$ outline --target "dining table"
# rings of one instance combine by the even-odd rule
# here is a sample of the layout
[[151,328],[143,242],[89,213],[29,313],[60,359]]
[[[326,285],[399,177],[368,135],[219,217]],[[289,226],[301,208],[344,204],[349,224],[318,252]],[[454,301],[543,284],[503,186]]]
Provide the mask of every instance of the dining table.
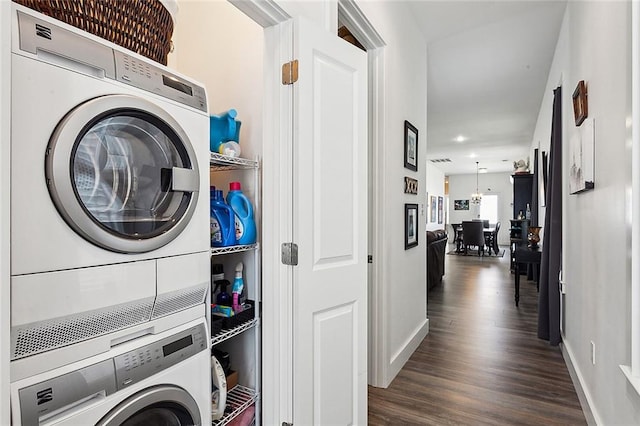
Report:
[[[455,232],[454,240],[456,243],[456,248],[455,252],[460,253],[464,252],[463,233],[463,229],[462,224],[455,224],[454,228]],[[483,233],[486,241],[491,239],[494,234],[496,230],[496,227],[488,227],[483,229]],[[488,244],[488,248],[489,254],[493,250],[496,255],[499,251],[497,241],[492,244]]]

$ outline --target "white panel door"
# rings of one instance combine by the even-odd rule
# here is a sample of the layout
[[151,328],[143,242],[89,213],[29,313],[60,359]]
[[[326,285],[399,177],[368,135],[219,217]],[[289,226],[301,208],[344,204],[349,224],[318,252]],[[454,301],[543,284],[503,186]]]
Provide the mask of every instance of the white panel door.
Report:
[[294,99],[293,150],[294,241],[299,245],[299,264],[294,268],[293,285],[293,352],[294,360],[293,407],[294,425],[336,425],[367,424],[367,414],[367,58],[365,53],[309,21],[298,18],[294,23],[294,56],[299,62],[299,79],[293,86]]

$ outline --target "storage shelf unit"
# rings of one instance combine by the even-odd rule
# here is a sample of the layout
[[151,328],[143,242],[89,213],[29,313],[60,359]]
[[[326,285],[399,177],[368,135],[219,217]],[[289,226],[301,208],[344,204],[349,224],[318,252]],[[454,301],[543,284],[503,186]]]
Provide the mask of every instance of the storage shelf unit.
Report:
[[[243,252],[247,252],[245,259],[250,258],[249,262],[252,263],[251,273],[245,277],[245,287],[251,288],[256,304],[254,318],[229,330],[222,330],[211,337],[211,345],[215,346],[225,342],[238,342],[230,340],[251,330],[254,337],[247,337],[253,340],[254,346],[253,353],[248,353],[246,358],[253,361],[252,369],[253,381],[256,385],[256,389],[241,385],[237,385],[227,393],[227,406],[224,417],[218,420],[212,420],[212,425],[221,426],[227,424],[239,415],[251,405],[255,403],[254,424],[259,425],[261,416],[260,409],[260,380],[261,326],[260,317],[261,284],[260,279],[261,255],[259,242],[254,244],[211,248],[211,256],[225,256]],[[210,172],[227,172],[239,170],[244,170],[253,175],[253,183],[254,195],[252,199],[255,211],[259,211],[260,206],[259,193],[260,175],[259,171],[260,161],[234,157],[230,157],[210,152]]]
[[259,245],[257,243],[249,245],[239,245],[224,247],[219,247],[211,248],[211,254],[214,255],[234,253],[258,249]]
[[236,336],[247,330],[251,329],[257,326],[259,322],[259,318],[255,318],[249,321],[231,329],[222,331],[212,336],[211,341],[212,346],[224,342],[224,341]]
[[[221,419],[212,421],[212,425],[217,426],[222,426],[227,424],[239,415],[252,404],[257,402],[259,399],[259,393],[252,389],[240,385],[236,385],[227,395],[227,406],[231,407],[231,411],[227,412]],[[257,406],[256,408],[256,416],[257,414]]]
[[231,157],[211,152],[210,155],[210,170],[215,171],[240,170],[241,169],[259,169],[259,161],[255,160],[251,160],[243,158],[237,157]]

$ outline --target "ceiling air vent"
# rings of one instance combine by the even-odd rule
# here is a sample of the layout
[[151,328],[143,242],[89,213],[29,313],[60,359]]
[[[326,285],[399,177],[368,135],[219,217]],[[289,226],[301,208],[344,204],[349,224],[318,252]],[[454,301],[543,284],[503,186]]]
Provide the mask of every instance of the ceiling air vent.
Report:
[[445,158],[441,159],[431,159],[430,161],[433,163],[450,163],[451,161],[452,160],[448,158]]

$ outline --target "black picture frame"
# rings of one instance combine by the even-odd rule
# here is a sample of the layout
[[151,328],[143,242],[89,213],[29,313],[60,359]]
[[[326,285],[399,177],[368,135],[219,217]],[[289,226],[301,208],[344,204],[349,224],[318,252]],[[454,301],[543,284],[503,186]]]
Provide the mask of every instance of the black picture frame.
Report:
[[454,200],[454,210],[469,210],[469,200],[467,199],[462,199],[458,200]]
[[409,122],[405,120],[404,125],[404,167],[410,170],[414,171],[418,171],[418,129]]
[[405,250],[418,246],[418,234],[419,236],[418,227],[419,222],[418,219],[418,204],[405,204]]
[[442,224],[443,222],[443,213],[444,199],[442,196],[438,196],[438,205],[437,218],[437,222],[438,224]]

